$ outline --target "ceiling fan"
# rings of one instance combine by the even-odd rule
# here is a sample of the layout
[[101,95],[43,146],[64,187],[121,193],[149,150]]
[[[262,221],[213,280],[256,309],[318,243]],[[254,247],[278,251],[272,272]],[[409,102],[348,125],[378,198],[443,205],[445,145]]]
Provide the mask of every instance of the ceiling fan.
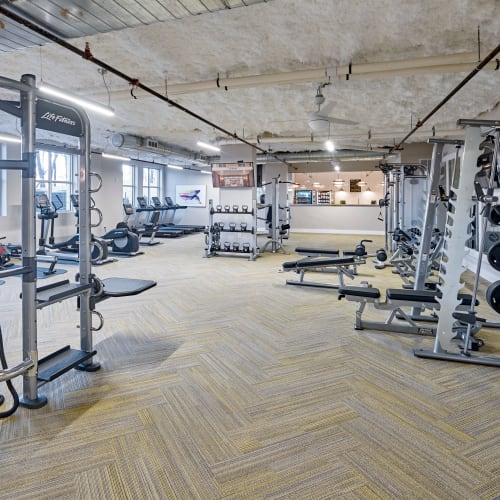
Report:
[[315,132],[321,132],[328,131],[331,124],[355,125],[358,123],[352,121],[329,116],[329,115],[335,105],[331,102],[327,104],[322,108],[323,103],[326,101],[321,89],[330,83],[323,83],[318,86],[316,94],[314,98],[314,102],[318,110],[310,114],[308,118],[308,126]]

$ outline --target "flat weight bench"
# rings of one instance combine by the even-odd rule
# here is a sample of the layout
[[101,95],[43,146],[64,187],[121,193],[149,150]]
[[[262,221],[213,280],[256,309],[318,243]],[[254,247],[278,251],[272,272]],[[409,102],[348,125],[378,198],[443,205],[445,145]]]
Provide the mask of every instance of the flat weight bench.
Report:
[[[344,287],[344,275],[353,280],[357,272],[356,266],[366,262],[354,257],[339,257],[335,258],[319,258],[305,259],[294,261],[286,262],[281,265],[284,272],[296,271],[299,275],[299,280],[287,280],[286,284],[301,286],[336,289],[340,287]],[[304,275],[306,270],[313,271],[325,271],[336,272],[339,280],[339,284],[326,283],[310,281],[304,281]]]
[[[379,288],[359,286],[348,286],[338,288],[339,300],[344,299],[359,303],[356,313],[355,330],[367,329],[421,335],[435,336],[436,329],[431,327],[419,325],[403,308],[414,308],[439,310],[440,305],[437,299],[438,295],[437,291],[421,291],[402,289],[386,289],[386,301],[380,301],[381,295]],[[391,311],[384,322],[363,320],[362,315],[367,303],[372,303],[375,309]],[[459,294],[458,297],[461,301],[459,308],[465,309],[471,305],[472,296],[467,294]],[[395,318],[407,323],[394,323]]]

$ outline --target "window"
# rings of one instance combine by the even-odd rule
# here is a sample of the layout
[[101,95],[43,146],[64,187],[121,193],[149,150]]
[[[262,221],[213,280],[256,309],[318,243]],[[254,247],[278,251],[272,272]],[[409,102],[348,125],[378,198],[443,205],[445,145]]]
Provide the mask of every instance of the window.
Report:
[[122,164],[123,188],[123,202],[133,204],[135,203],[136,191],[136,167],[132,165],[128,164]]
[[145,198],[150,201],[153,196],[160,197],[160,168],[155,168],[143,167],[143,191],[142,193]]
[[70,154],[51,151],[39,150],[36,157],[36,194],[46,194],[50,200],[59,211],[71,211],[70,195],[73,191],[74,170],[76,162],[76,157]]

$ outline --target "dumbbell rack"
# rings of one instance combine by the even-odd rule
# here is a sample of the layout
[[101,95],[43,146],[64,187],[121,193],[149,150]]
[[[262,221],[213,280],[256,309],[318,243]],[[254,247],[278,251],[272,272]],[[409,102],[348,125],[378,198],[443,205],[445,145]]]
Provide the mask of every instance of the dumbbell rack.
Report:
[[[240,207],[236,210],[235,205],[231,206],[227,205],[218,210],[213,206],[213,200],[209,200],[209,222],[205,232],[205,257],[222,256],[240,256],[247,257],[252,261],[258,257],[259,253],[259,249],[257,246],[257,215],[256,200],[252,201],[252,209],[245,212]],[[249,235],[249,240],[244,242],[235,240],[235,235],[237,238],[242,235]],[[222,235],[227,238],[229,245],[228,248],[221,239]],[[243,251],[243,243],[249,243],[248,251]],[[248,225],[245,229],[241,229],[241,223]],[[232,219],[238,219],[238,221],[230,220]]]

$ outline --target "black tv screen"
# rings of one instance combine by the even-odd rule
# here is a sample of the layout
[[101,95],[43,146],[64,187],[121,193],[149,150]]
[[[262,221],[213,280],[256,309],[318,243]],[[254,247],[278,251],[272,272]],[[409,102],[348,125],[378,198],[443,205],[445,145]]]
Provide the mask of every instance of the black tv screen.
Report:
[[255,185],[254,172],[254,166],[253,162],[236,162],[232,163],[218,163],[212,165],[212,175],[213,187],[226,188],[241,188],[254,187]]

